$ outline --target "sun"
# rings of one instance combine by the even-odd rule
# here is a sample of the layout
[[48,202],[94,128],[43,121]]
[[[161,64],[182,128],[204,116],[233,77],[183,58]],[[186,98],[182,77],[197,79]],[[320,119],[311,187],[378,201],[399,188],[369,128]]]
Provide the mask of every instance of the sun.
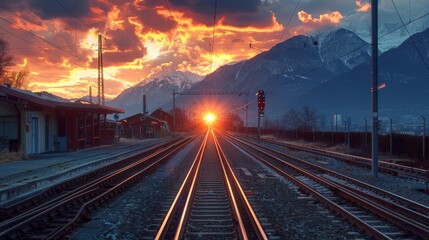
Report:
[[205,124],[211,125],[215,122],[216,118],[215,114],[214,114],[210,112],[206,113],[204,116],[204,121],[207,123]]

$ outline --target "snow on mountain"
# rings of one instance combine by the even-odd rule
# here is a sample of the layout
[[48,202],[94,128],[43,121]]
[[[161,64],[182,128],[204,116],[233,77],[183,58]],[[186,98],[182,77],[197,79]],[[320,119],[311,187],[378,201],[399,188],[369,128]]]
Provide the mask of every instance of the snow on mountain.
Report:
[[370,51],[371,49],[369,44],[360,38],[354,33],[348,30],[344,29],[339,29],[335,31],[330,32],[325,35],[320,37],[318,41],[320,45],[320,56],[322,60],[328,67],[331,71],[336,72],[346,72],[352,69],[361,64],[370,60]]
[[[251,97],[258,89],[263,89],[267,92],[267,112],[282,115],[284,111],[296,97],[306,93],[323,82],[329,81],[339,75],[351,70],[361,64],[370,60],[368,44],[352,32],[344,29],[339,29],[322,37],[302,36],[296,36],[278,44],[268,51],[263,52],[248,60],[231,65],[222,66],[193,87],[190,91],[248,91]],[[238,106],[243,105],[243,98],[230,99],[224,96],[217,98],[217,102],[223,102],[228,106]],[[256,107],[250,105],[250,111],[256,111]]]
[[130,116],[142,112],[143,106],[142,101],[143,95],[146,95],[147,109],[150,112],[172,100],[172,95],[173,91],[178,92],[186,91],[187,90],[202,79],[202,76],[190,72],[170,71],[162,71],[144,79],[138,84],[121,92],[116,98],[109,102],[111,106],[124,109],[126,111],[124,116]]
[[[395,22],[379,22],[378,30],[379,38],[379,49],[382,53],[390,49],[397,47],[410,37],[408,32],[412,35],[423,31],[429,27],[429,16],[427,16],[414,20],[405,22],[406,28],[403,25],[399,20]],[[369,43],[371,42],[371,27],[370,23],[367,19],[359,21],[358,22],[356,19],[348,21],[344,21],[340,27],[347,29],[355,33],[364,40]]]
[[[429,112],[429,104],[427,100],[429,92],[429,28],[424,31],[413,35],[413,41],[410,37],[397,47],[387,51],[380,55],[379,60],[379,83],[385,83],[387,86],[379,91],[379,109],[380,115],[398,118],[402,115],[407,114],[415,115],[426,114]],[[295,99],[293,105],[308,105],[317,108],[320,112],[338,113],[355,118],[359,118],[370,115],[371,62],[367,62],[344,74],[340,75],[328,82],[321,84],[310,91]],[[413,43],[417,43],[418,51]]]

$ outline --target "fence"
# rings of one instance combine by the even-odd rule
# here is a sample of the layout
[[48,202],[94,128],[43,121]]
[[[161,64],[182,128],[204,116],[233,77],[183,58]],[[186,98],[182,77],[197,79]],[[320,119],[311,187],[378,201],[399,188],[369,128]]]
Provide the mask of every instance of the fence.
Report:
[[[261,135],[272,135],[279,138],[293,141],[302,140],[309,142],[322,142],[329,146],[333,146],[341,144],[345,144],[355,151],[359,152],[359,154],[366,157],[370,157],[372,144],[370,132],[342,132],[320,131],[314,131],[310,132],[306,131],[269,129],[261,128]],[[392,142],[392,155],[396,156],[407,157],[413,159],[423,161],[423,155],[426,155],[424,160],[428,160],[429,150],[428,144],[429,138],[425,136],[425,154],[423,154],[423,137],[421,136],[408,135],[406,134],[393,133],[391,134],[379,135],[379,151],[388,154],[390,153],[390,142]],[[248,128],[246,133],[253,135],[257,135],[257,128]],[[241,132],[245,132],[245,129],[240,129]]]

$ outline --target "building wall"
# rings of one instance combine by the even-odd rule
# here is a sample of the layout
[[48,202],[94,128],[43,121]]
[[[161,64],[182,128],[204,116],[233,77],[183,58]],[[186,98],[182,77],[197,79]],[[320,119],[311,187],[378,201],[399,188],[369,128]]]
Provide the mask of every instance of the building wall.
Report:
[[18,130],[19,124],[18,125],[19,118],[19,113],[16,109],[13,104],[11,104],[4,102],[0,102],[0,151],[4,149],[15,150],[20,146],[18,146],[19,138],[19,128]]
[[36,111],[23,111],[21,120],[22,131],[21,131],[23,142],[22,140],[23,145],[21,149],[24,149],[26,154],[33,154],[54,151],[55,147],[54,143],[57,132],[57,120],[56,116],[54,112]]

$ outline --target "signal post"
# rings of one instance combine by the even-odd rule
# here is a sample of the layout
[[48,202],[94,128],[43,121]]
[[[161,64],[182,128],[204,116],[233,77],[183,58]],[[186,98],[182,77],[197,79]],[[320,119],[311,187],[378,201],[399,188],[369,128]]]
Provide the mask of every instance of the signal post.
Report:
[[261,143],[261,132],[260,127],[261,121],[261,117],[264,117],[265,101],[265,94],[264,90],[259,90],[257,94],[257,98],[258,112],[258,143]]

